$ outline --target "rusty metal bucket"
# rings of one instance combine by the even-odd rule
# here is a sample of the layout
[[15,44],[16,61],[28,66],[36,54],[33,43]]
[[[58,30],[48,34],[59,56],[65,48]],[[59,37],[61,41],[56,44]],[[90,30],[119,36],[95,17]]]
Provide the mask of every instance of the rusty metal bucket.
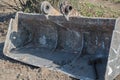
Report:
[[[114,44],[120,44],[119,40],[118,36],[120,36],[115,34],[119,34],[118,29],[119,31],[120,23],[120,19],[117,20],[113,18],[98,18],[82,17],[76,16],[78,17],[69,17],[69,21],[63,16],[61,14],[57,15],[53,15],[53,13],[50,14],[52,15],[47,16],[43,14],[39,14],[27,13],[18,12],[16,15],[15,19],[11,19],[3,51],[5,55],[13,59],[32,65],[40,67],[46,67],[50,69],[60,71],[68,75],[76,78],[82,80],[104,80],[104,79],[108,80],[112,80],[120,73],[115,70],[120,70],[120,67],[118,66],[120,61],[118,60],[120,57],[116,56],[119,55],[114,56],[114,51],[113,47],[115,48],[119,48],[118,46],[114,46]],[[116,65],[116,63],[112,63],[112,62],[114,58],[118,64],[117,63],[117,68],[112,65]],[[115,25],[115,21],[116,23],[116,28]],[[112,39],[112,43],[111,44],[111,39]],[[110,52],[109,54],[109,50],[110,48]],[[115,31],[114,29],[115,26]]]

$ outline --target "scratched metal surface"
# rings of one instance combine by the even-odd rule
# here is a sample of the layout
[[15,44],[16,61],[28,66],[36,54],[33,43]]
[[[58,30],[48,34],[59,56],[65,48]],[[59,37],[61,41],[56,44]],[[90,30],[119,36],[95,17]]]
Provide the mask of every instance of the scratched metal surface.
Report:
[[[113,80],[116,76],[120,74],[120,19],[119,17],[116,21],[115,28],[113,32],[112,40],[111,43],[109,55],[107,69],[107,71],[106,74],[107,72],[106,76],[106,80]],[[107,77],[108,76],[110,77]]]

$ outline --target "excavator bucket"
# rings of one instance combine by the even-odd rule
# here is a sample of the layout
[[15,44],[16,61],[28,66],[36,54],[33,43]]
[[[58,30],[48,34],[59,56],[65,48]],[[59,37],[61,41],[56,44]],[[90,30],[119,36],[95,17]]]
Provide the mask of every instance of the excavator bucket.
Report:
[[[94,18],[88,17],[72,16],[67,19],[62,15],[58,12],[50,5],[44,8],[44,5],[42,5],[42,10],[46,13],[44,14],[27,13],[19,12],[17,13],[15,18],[10,20],[8,31],[3,51],[5,55],[15,60],[21,61],[21,62],[40,67],[46,67],[52,70],[63,72],[63,73],[78,79],[83,80],[113,80],[113,78],[119,74],[120,69],[119,64],[120,66],[120,62],[118,59],[120,58],[119,49],[120,40],[119,39],[119,35],[120,19],[117,20],[113,18]],[[54,14],[53,12],[55,12],[55,16]],[[115,23],[116,21],[116,25],[115,27]],[[112,38],[112,42],[111,44],[111,40]],[[53,10],[55,11],[50,11]]]

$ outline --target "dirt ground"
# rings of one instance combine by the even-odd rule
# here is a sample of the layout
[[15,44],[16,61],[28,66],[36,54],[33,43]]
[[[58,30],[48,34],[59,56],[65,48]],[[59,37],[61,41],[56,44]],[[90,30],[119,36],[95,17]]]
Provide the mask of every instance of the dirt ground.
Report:
[[[66,75],[59,72],[49,70],[45,68],[39,68],[24,64],[20,62],[16,61],[13,60],[3,55],[3,52],[2,52],[4,44],[7,31],[9,19],[8,17],[5,21],[2,17],[1,19],[2,16],[4,16],[4,13],[9,13],[14,12],[14,10],[8,9],[8,7],[1,2],[2,0],[0,0],[0,75],[0,80],[77,80],[75,79],[74,79]],[[109,2],[98,0],[88,0],[91,2],[97,4],[98,2],[104,5],[109,6],[113,9],[115,9],[120,10],[120,4],[116,4]],[[9,1],[10,3],[11,4],[16,5],[12,2],[15,0],[4,0],[4,1],[8,2]],[[120,76],[117,76],[119,77],[114,80],[120,80]],[[1,20],[2,19],[4,20]]]

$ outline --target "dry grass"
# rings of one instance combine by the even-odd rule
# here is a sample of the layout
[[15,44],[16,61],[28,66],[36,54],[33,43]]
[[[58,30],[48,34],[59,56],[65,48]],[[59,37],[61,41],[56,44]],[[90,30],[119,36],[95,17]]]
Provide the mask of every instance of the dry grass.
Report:
[[[83,2],[79,3],[79,5],[76,6],[77,10],[84,16],[95,17],[115,17],[116,18],[120,16],[120,11],[118,11],[114,10],[109,7],[104,6],[102,5],[98,5],[88,2]],[[78,3],[77,3],[77,4],[78,4]]]
[[[120,16],[120,11],[113,10],[109,7],[110,6],[106,7],[102,5],[98,5],[85,1],[87,2],[80,2],[80,0],[69,0],[74,7],[75,8],[84,16],[93,17],[115,17],[115,18]],[[20,11],[32,13],[41,13],[40,10],[40,5],[42,1],[45,1],[43,0],[27,0],[25,3],[24,0],[19,0],[19,2],[16,2],[16,0],[13,1],[16,3],[16,6],[9,5],[9,3],[4,3],[10,6],[8,7],[10,7],[16,10],[16,11]],[[61,0],[46,0],[49,1],[56,9],[60,8],[58,6]],[[119,2],[120,0],[110,0],[114,2]]]
[[109,0],[115,3],[120,3],[120,0]]

